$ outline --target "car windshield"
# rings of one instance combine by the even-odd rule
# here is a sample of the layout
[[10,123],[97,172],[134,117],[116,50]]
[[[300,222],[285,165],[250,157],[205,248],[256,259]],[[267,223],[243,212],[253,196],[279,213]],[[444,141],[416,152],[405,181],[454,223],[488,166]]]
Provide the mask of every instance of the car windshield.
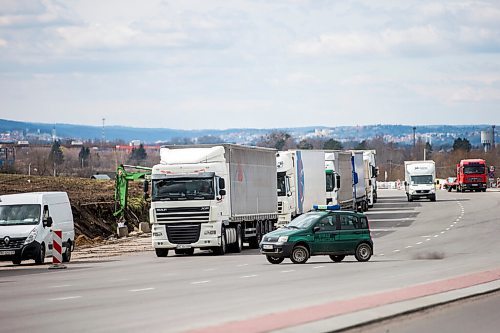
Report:
[[432,175],[420,175],[418,176],[411,176],[411,180],[412,184],[418,185],[423,184],[433,184],[433,179]]
[[485,172],[485,167],[483,166],[465,166],[464,169],[464,174],[484,174]]
[[215,198],[214,183],[213,178],[168,178],[166,179],[152,180],[152,201],[173,200],[211,200]]
[[327,214],[326,212],[322,211],[318,211],[316,212],[311,212],[301,215],[290,222],[286,227],[291,228],[304,229],[308,228],[313,224],[320,218]]
[[36,225],[39,223],[41,210],[40,205],[36,204],[25,204],[23,205],[0,205],[0,226],[11,225]]

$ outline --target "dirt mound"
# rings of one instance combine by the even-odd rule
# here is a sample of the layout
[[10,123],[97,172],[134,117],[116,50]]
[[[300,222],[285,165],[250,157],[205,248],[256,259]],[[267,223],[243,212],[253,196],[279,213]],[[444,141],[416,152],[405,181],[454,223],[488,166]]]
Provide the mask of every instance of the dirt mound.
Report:
[[[51,191],[62,191],[67,192],[71,203],[77,237],[83,235],[92,240],[97,237],[107,238],[116,233],[117,219],[112,215],[115,210],[114,193],[114,180],[95,180],[83,178],[65,177],[26,176],[22,175],[0,174],[0,195],[17,193]],[[125,218],[131,232],[139,222],[148,221],[147,203],[142,199],[142,185],[138,182],[130,182],[129,187],[129,199],[134,202],[133,208],[126,211]]]

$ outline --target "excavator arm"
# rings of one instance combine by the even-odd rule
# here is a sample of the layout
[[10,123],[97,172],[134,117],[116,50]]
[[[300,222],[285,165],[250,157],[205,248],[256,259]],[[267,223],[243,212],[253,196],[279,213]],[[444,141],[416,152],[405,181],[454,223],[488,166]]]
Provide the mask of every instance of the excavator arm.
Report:
[[[127,207],[128,189],[129,181],[135,181],[142,180],[147,181],[146,177],[150,175],[152,168],[144,167],[140,166],[120,165],[117,169],[116,173],[115,186],[115,209],[114,216],[118,218],[119,220],[123,219],[126,207]],[[129,169],[143,170],[141,171],[127,171],[126,168]]]

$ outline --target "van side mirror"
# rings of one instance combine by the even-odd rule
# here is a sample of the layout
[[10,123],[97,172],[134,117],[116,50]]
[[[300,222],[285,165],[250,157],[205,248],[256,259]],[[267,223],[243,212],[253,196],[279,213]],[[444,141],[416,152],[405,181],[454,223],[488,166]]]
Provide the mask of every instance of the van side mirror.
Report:
[[225,189],[225,182],[224,178],[219,178],[218,182],[219,184],[219,189],[221,190]]
[[313,233],[315,233],[321,230],[322,229],[318,226],[315,226],[313,229]]
[[226,195],[226,190],[222,189],[219,190],[219,195],[223,196]]
[[49,216],[43,223],[44,227],[50,227],[54,224],[53,223],[52,217]]

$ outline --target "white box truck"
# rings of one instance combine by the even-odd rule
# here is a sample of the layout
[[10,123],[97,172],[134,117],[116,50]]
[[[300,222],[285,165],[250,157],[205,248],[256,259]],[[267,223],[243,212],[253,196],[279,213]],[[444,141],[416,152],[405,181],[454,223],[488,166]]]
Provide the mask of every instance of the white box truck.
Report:
[[410,202],[416,199],[428,198],[432,201],[436,201],[435,180],[436,179],[435,162],[431,160],[424,161],[404,161],[405,173],[405,182],[404,182],[407,198]]
[[288,224],[293,218],[313,209],[313,205],[322,205],[326,203],[326,197],[325,190],[326,186],[325,167],[325,157],[323,151],[305,150],[292,150],[288,151],[281,151],[276,155],[278,190],[278,227]]
[[22,260],[34,259],[36,264],[43,264],[46,256],[52,255],[52,229],[62,230],[63,250],[63,262],[69,262],[71,258],[71,253],[74,248],[74,240],[75,234],[73,216],[67,193],[63,192],[37,192],[35,193],[28,193],[5,195],[0,195],[0,260],[10,260],[15,264],[20,264]]
[[176,254],[193,254],[195,248],[202,249],[211,249],[215,254],[224,255],[228,249],[240,253],[244,241],[248,241],[251,247],[257,248],[262,235],[272,230],[277,220],[277,207],[276,150],[227,144],[207,145],[162,147],[160,151],[161,162],[153,167],[151,177],[152,189],[151,197],[150,220],[152,224],[152,243],[158,257],[168,256],[169,250],[175,250]]

